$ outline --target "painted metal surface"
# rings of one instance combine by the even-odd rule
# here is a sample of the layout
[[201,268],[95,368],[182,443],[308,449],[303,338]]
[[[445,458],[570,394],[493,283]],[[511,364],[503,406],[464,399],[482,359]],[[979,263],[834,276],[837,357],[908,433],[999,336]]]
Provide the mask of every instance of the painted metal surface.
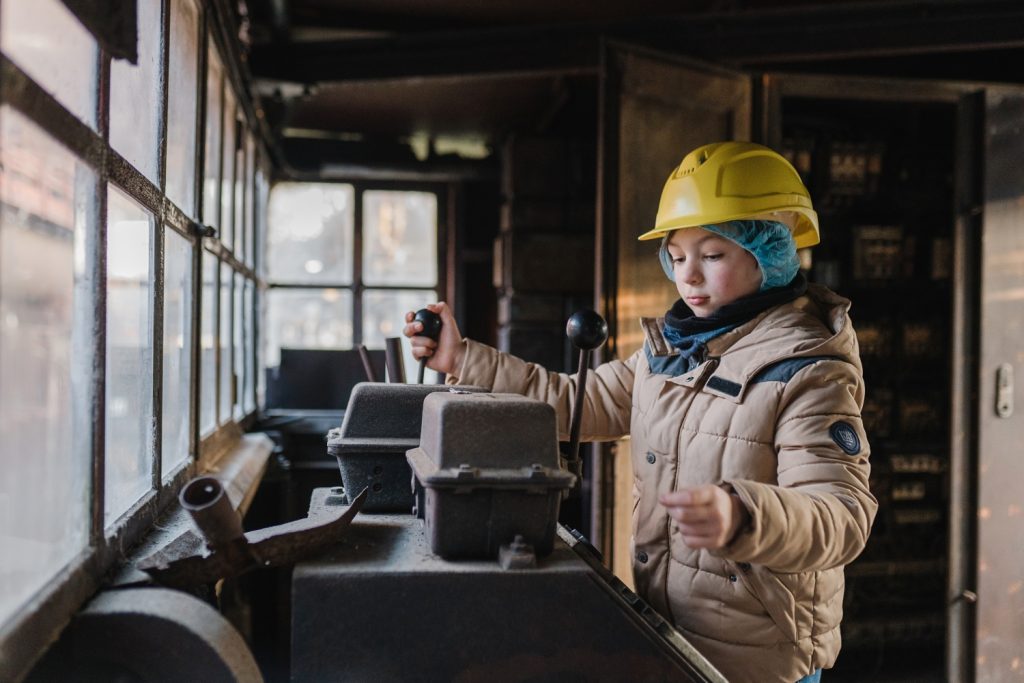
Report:
[[992,89],[986,94],[983,238],[981,259],[981,325],[978,410],[979,432],[978,465],[978,503],[977,602],[975,680],[983,682],[1024,680],[1024,498],[1020,493],[1024,467],[1020,446],[1024,430],[1024,418],[1019,411],[999,410],[1009,398],[997,378],[1024,366],[1024,177],[1020,172],[1020,160],[1024,150],[1024,93],[1019,89]]
[[[554,551],[530,569],[502,569],[495,560],[449,562],[432,553],[420,521],[408,515],[365,515],[358,518],[343,541],[315,558],[297,565],[292,579],[292,680],[424,681],[515,680],[725,681],[720,675],[680,634],[605,569],[593,548],[559,526]],[[316,489],[311,506],[321,505],[326,489]]]

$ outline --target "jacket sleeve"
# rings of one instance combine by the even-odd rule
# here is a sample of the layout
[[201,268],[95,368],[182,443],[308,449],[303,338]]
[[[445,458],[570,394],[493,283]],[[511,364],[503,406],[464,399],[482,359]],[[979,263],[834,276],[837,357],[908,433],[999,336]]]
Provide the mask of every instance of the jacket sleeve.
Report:
[[860,554],[866,543],[878,504],[868,487],[870,451],[860,414],[864,394],[863,379],[855,366],[840,360],[823,360],[799,371],[785,387],[780,403],[774,443],[778,458],[777,485],[745,480],[727,481],[750,513],[750,522],[729,545],[715,553],[739,562],[761,564],[774,571],[787,573],[829,569],[848,564]]
[[[466,339],[463,363],[458,375],[448,377],[447,383],[479,386],[496,393],[515,393],[543,401],[555,407],[559,440],[568,440],[571,412],[576,390],[576,376],[551,371],[480,343]],[[634,371],[640,352],[625,361],[611,360],[588,372],[580,430],[582,441],[601,441],[618,439],[629,433]]]

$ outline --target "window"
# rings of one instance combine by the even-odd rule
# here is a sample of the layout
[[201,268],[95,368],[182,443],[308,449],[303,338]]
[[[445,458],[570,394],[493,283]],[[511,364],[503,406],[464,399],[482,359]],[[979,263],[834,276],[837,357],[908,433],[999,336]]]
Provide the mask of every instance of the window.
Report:
[[193,248],[190,242],[172,229],[164,229],[164,235],[163,370],[161,476],[165,477],[182,463],[188,460],[190,453],[191,378],[193,325],[192,319],[193,285],[192,268]]
[[198,100],[198,31],[199,23],[198,10],[192,0],[175,0],[171,5],[168,84],[166,172],[166,193],[190,218],[195,216],[196,116]]
[[0,435],[0,602],[0,625],[4,623],[28,600],[88,545],[90,525],[91,430],[90,413],[94,299],[86,272],[88,252],[96,233],[93,220],[96,177],[91,168],[18,112],[5,105],[0,110]]
[[116,187],[110,185],[107,204],[107,327],[105,461],[105,521],[108,526],[151,489],[153,482],[152,388],[153,384],[152,341],[153,325],[151,251],[153,218],[149,212]]
[[138,62],[135,66],[124,60],[114,60],[111,65],[110,82],[110,106],[109,121],[111,146],[155,184],[160,182],[158,168],[162,90],[161,67],[161,0],[138,0]]
[[91,127],[96,128],[98,52],[95,40],[60,0],[4,0],[0,5],[0,49],[44,89],[51,94],[73,114]]
[[[154,522],[176,487],[197,470],[196,456],[230,446],[238,431],[234,422],[248,420],[256,407],[254,311],[261,304],[254,270],[268,168],[245,105],[214,42],[218,20],[194,0],[139,0],[138,66],[101,56],[95,39],[58,0],[3,0],[0,4],[0,52],[16,67],[5,71],[0,96],[0,435],[0,631],[1,671],[19,681],[39,653],[21,646],[27,634],[56,633],[95,585]],[[209,87],[204,153],[196,149],[202,95]]]
[[[386,337],[400,337],[406,311],[415,310],[438,299],[438,201],[436,192],[417,190],[377,189],[347,184],[282,182],[272,188],[268,208],[268,278],[273,286],[267,296],[266,367],[279,367],[281,348],[310,349],[347,349],[363,342],[369,348],[383,348]],[[404,341],[406,381],[416,381],[416,368],[408,345]],[[432,372],[425,381],[439,380]]]

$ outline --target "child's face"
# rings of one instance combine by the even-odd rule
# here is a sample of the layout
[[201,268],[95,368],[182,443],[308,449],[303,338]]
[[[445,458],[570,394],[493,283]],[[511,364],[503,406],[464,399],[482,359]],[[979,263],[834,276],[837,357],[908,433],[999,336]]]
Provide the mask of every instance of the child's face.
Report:
[[707,317],[721,307],[742,297],[758,292],[762,283],[762,275],[756,260],[750,253],[731,240],[701,228],[689,228],[675,231],[668,240],[666,247],[673,261],[674,279],[680,296],[697,317]]

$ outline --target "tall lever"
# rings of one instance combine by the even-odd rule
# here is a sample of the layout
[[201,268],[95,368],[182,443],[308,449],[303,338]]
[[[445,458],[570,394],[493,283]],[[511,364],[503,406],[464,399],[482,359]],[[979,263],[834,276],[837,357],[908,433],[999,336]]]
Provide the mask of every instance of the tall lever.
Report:
[[566,326],[567,336],[576,348],[580,349],[576,388],[570,424],[569,442],[566,457],[568,468],[580,477],[582,469],[579,462],[579,438],[581,417],[584,403],[587,372],[591,362],[593,350],[599,347],[608,339],[608,329],[606,321],[595,311],[585,309],[576,312],[569,319]]
[[[414,322],[421,322],[423,329],[419,336],[424,336],[429,338],[436,342],[439,338],[442,326],[442,322],[439,315],[425,308],[417,311],[414,316]],[[420,359],[418,374],[418,383],[422,384],[424,380],[424,375],[427,358],[425,357]]]

